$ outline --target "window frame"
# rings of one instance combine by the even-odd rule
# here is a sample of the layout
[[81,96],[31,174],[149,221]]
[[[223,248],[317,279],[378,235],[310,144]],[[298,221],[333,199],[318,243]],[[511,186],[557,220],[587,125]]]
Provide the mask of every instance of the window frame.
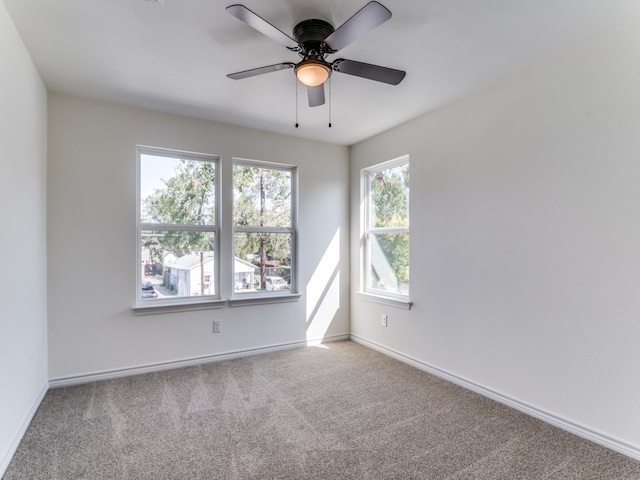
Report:
[[[221,157],[217,155],[183,151],[179,150],[139,145],[136,148],[136,252],[136,291],[134,311],[138,313],[154,313],[162,311],[209,308],[221,305],[220,262],[221,190]],[[141,203],[142,159],[143,155],[180,159],[212,163],[215,170],[214,218],[213,225],[175,224],[147,223],[142,222]],[[143,300],[141,290],[142,278],[142,254],[141,250],[142,232],[147,230],[164,231],[173,231],[208,232],[213,235],[213,278],[215,289],[214,294],[208,295],[181,296],[176,298],[151,299]]]
[[[286,227],[260,226],[239,226],[235,224],[234,216],[235,208],[235,200],[232,193],[231,208],[231,243],[232,247],[231,290],[230,305],[254,304],[258,299],[271,299],[279,297],[292,298],[299,298],[298,284],[298,166],[286,164],[235,157],[232,160],[232,179],[236,165],[265,169],[285,171],[290,173],[291,183],[290,226]],[[254,233],[290,234],[291,240],[290,290],[257,290],[246,292],[236,291],[235,286],[235,236],[237,232]],[[234,183],[231,189],[235,189]]]
[[410,251],[410,201],[408,205],[409,224],[405,226],[377,227],[372,226],[373,214],[371,184],[371,177],[382,171],[401,166],[406,165],[410,168],[410,158],[408,154],[397,158],[366,167],[361,170],[361,201],[363,217],[362,226],[362,248],[360,273],[361,277],[360,282],[361,286],[360,293],[361,298],[375,302],[406,308],[411,308],[410,296],[411,288],[409,280],[409,288],[407,293],[392,292],[370,287],[371,263],[371,236],[377,234],[406,233],[409,237],[409,253]]

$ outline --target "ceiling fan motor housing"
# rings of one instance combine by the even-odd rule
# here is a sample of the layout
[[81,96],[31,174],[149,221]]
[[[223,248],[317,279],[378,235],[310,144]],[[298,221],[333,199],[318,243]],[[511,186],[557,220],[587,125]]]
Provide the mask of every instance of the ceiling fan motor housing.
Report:
[[332,50],[323,42],[327,37],[333,33],[334,29],[332,25],[325,21],[317,19],[309,19],[299,23],[294,27],[293,34],[295,39],[303,48],[301,55],[304,57],[311,55],[322,58]]

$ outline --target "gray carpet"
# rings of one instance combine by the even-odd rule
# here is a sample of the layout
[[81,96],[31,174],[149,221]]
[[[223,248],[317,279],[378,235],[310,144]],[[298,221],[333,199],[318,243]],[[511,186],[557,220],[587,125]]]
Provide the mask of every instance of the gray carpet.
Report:
[[3,478],[7,480],[22,479],[190,479],[511,479],[640,479],[639,463],[349,341],[279,352],[187,368],[49,390]]

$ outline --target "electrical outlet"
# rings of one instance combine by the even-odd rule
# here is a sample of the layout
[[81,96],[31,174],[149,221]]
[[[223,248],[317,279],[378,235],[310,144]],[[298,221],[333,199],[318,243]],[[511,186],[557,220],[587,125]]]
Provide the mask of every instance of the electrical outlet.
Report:
[[219,319],[215,319],[213,322],[213,333],[221,333],[221,320]]
[[382,314],[381,318],[382,324],[383,327],[387,327],[388,321],[388,316],[386,314]]

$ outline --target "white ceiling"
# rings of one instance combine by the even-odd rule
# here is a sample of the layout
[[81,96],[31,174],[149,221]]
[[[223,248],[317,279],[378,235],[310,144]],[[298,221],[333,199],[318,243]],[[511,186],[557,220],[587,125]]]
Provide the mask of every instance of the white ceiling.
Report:
[[[143,0],[3,0],[49,91],[74,94],[340,144],[350,145],[434,109],[492,85],[504,77],[533,68],[548,59],[640,16],[640,0],[379,0],[394,14],[392,18],[327,60],[339,57],[406,70],[407,76],[398,87],[337,73],[331,77],[331,105],[308,108],[305,89],[299,88],[298,119],[300,127],[296,129],[296,84],[292,69],[241,80],[229,80],[225,74],[276,63],[298,61],[298,56],[226,13],[225,7],[239,0],[165,0],[162,6]],[[243,4],[291,36],[294,24],[309,17],[326,20],[337,28],[369,0],[240,0]]]

